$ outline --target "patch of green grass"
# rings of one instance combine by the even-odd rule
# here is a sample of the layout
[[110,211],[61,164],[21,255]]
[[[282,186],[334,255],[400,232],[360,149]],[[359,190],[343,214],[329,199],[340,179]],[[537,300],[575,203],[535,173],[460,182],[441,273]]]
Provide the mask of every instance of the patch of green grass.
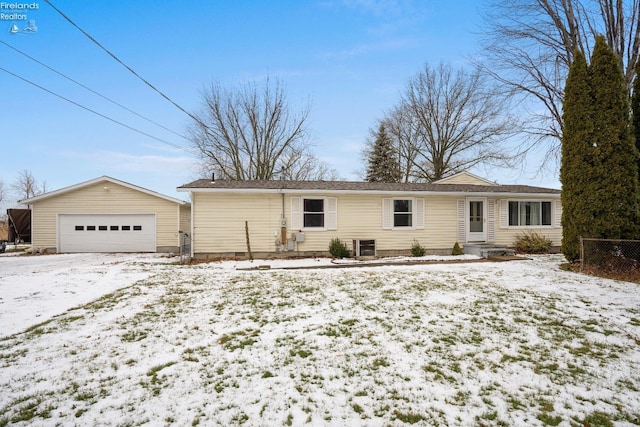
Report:
[[44,334],[53,332],[55,328],[46,328],[45,330],[45,326],[52,324],[52,320],[47,320],[49,321],[42,322],[35,325],[33,325],[25,329],[24,333],[30,335],[31,337],[36,336],[44,335]]
[[401,412],[396,409],[393,413],[394,418],[405,423],[411,424],[415,424],[422,421],[427,421],[427,419],[421,414],[410,412]]
[[537,415],[537,419],[541,421],[544,425],[552,426],[556,426],[558,425],[563,421],[562,417],[558,416],[553,416],[553,415],[546,412],[542,412]]
[[53,395],[52,391],[50,393],[40,393],[21,397],[17,399],[10,405],[2,410],[6,415],[10,409],[14,409],[14,414],[6,418],[7,424],[12,423],[29,422],[36,418],[51,418],[51,412],[56,408],[51,404],[40,407],[48,395]]
[[129,331],[122,335],[121,340],[124,342],[137,342],[147,338],[148,334],[148,332],[146,331],[134,330],[133,331]]
[[389,363],[385,358],[379,357],[373,360],[372,367],[375,371],[381,367],[388,367],[389,365]]
[[73,398],[77,401],[87,401],[91,400],[95,397],[95,393],[91,392],[93,391],[86,390],[76,394]]
[[302,358],[306,358],[312,355],[313,353],[310,351],[302,349],[297,349],[299,350],[291,350],[290,352],[291,356],[295,356],[296,355]]
[[173,365],[177,363],[175,362],[168,362],[163,364],[157,365],[149,369],[149,371],[145,374],[148,376],[157,376],[157,373],[164,369]]
[[218,342],[226,349],[230,351],[234,351],[238,349],[244,349],[244,348],[252,345],[257,342],[256,336],[257,338],[259,335],[259,330],[249,329],[233,332],[228,334],[224,334],[219,338]]
[[[581,421],[582,425],[585,427],[615,427],[609,415],[605,413],[596,411],[590,414]],[[637,422],[633,424],[638,424]]]
[[245,413],[241,411],[237,414],[236,414],[231,418],[231,422],[234,424],[238,424],[239,425],[243,424],[249,420],[249,416]]
[[555,415],[553,415],[554,410],[554,406],[553,402],[545,399],[540,399],[538,404],[540,411],[537,416],[537,419],[541,421],[545,425],[556,426],[562,422],[562,417]]

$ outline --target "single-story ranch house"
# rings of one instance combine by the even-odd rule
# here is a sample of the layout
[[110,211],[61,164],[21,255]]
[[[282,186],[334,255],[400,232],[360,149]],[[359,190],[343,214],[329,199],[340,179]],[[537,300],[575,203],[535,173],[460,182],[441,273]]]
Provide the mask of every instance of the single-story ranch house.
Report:
[[191,193],[191,218],[192,256],[200,258],[248,255],[249,247],[256,258],[278,255],[327,255],[331,239],[338,238],[353,248],[356,256],[374,255],[379,256],[407,254],[415,240],[432,254],[450,254],[454,244],[488,243],[513,247],[517,236],[524,231],[534,231],[549,238],[557,248],[561,242],[561,213],[560,190],[522,185],[501,185],[464,172],[432,183],[381,183],[334,181],[238,181],[201,179],[179,187],[177,191]]
[[47,252],[179,252],[183,231],[188,233],[190,229],[190,203],[164,195],[106,176],[98,178],[20,201],[20,203],[30,205],[32,212],[32,245],[35,250]]

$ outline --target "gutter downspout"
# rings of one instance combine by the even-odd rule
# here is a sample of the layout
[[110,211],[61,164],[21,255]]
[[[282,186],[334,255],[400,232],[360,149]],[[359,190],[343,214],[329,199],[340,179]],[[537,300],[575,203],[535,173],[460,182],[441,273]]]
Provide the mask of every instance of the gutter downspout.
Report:
[[286,233],[287,227],[287,223],[285,215],[285,195],[283,191],[281,189],[282,210],[281,223],[280,238],[281,246],[282,244],[283,248],[286,247],[287,239]]

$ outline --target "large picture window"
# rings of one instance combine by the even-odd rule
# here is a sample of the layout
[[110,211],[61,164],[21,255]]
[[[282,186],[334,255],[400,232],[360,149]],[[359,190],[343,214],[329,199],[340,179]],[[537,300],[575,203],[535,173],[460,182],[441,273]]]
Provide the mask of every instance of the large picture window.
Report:
[[412,219],[413,215],[413,208],[411,199],[394,199],[393,202],[393,227],[412,227],[413,225]]
[[509,201],[509,226],[551,226],[551,202],[547,201]]
[[303,199],[303,226],[306,228],[324,228],[325,224],[324,199]]

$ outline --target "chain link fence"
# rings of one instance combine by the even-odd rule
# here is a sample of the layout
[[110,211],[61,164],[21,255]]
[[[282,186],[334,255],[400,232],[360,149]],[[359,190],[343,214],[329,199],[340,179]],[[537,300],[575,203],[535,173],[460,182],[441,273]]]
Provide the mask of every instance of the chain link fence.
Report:
[[191,257],[191,240],[190,235],[186,233],[180,232],[181,239],[180,240],[180,262],[183,264],[189,261]]
[[640,240],[605,239],[585,238],[580,237],[580,242],[580,271],[597,271],[605,273],[621,273],[636,272],[640,271]]

